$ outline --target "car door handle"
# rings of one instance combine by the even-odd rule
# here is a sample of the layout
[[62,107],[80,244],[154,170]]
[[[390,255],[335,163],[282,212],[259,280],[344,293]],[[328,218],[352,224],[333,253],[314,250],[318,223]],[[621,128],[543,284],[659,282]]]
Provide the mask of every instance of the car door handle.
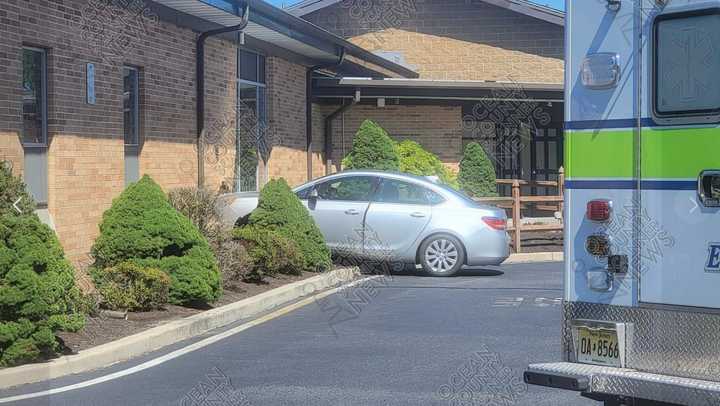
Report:
[[423,218],[427,216],[424,213],[420,212],[414,212],[410,214],[412,217],[419,218]]
[[361,213],[358,210],[354,209],[348,209],[350,210],[346,210],[344,213],[348,215],[358,215]]

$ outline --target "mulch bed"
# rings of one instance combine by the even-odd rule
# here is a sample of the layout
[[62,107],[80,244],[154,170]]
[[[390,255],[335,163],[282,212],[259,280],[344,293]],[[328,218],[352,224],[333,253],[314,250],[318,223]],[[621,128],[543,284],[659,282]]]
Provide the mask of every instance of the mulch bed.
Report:
[[193,308],[171,305],[167,305],[164,309],[146,312],[128,313],[127,320],[113,318],[102,315],[86,318],[86,325],[80,332],[74,333],[62,332],[58,334],[64,346],[63,354],[68,355],[138,333],[165,323],[201,313],[207,310],[236,302],[284,285],[310,278],[319,275],[316,273],[305,272],[297,276],[283,275],[273,278],[267,278],[265,283],[260,284],[237,282],[225,286],[223,296],[213,306],[205,308]]

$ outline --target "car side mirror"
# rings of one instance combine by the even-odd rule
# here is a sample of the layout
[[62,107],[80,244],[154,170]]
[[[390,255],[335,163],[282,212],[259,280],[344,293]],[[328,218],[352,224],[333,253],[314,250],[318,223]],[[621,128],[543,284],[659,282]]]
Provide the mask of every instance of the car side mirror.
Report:
[[308,195],[308,205],[311,210],[315,208],[318,198],[319,200],[319,195],[317,189],[312,189]]

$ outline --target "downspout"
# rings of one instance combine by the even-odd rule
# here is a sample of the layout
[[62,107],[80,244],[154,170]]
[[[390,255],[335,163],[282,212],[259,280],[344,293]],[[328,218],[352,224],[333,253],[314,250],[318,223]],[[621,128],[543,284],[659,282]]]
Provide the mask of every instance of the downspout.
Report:
[[247,3],[242,16],[241,24],[207,31],[200,34],[196,43],[196,117],[197,145],[198,173],[197,183],[199,188],[204,188],[204,151],[205,123],[205,42],[209,37],[227,33],[241,31],[248,25],[250,9]]
[[307,69],[306,76],[306,139],[307,161],[307,181],[312,180],[313,175],[312,164],[312,141],[313,143],[312,102],[313,95],[312,88],[312,76],[315,71],[321,69],[325,69],[339,67],[344,62],[345,56],[345,48],[340,48],[340,54],[337,61],[330,64],[317,65]]
[[359,102],[359,97],[354,97],[348,105],[343,100],[343,105],[338,109],[325,118],[324,133],[324,151],[326,170],[326,175],[330,174],[331,157],[332,149],[332,123],[335,118],[340,115],[347,111]]

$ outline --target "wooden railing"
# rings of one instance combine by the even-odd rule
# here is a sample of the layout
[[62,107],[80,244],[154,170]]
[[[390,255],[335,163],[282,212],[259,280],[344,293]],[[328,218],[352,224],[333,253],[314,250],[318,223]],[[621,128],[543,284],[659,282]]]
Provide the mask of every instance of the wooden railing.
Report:
[[[564,173],[562,166],[559,170],[558,181],[528,181],[517,179],[497,179],[498,185],[511,185],[512,189],[511,197],[497,197],[475,198],[474,200],[482,203],[491,204],[509,211],[512,222],[512,226],[508,226],[508,232],[512,233],[513,241],[513,245],[517,253],[522,252],[521,235],[522,231],[554,231],[563,230],[562,217],[564,202],[564,197],[563,199],[565,178]],[[561,214],[560,222],[547,224],[534,224],[522,225],[522,210],[531,205],[539,210],[557,212]],[[534,187],[557,188],[557,194],[545,196],[521,196],[521,187]]]

